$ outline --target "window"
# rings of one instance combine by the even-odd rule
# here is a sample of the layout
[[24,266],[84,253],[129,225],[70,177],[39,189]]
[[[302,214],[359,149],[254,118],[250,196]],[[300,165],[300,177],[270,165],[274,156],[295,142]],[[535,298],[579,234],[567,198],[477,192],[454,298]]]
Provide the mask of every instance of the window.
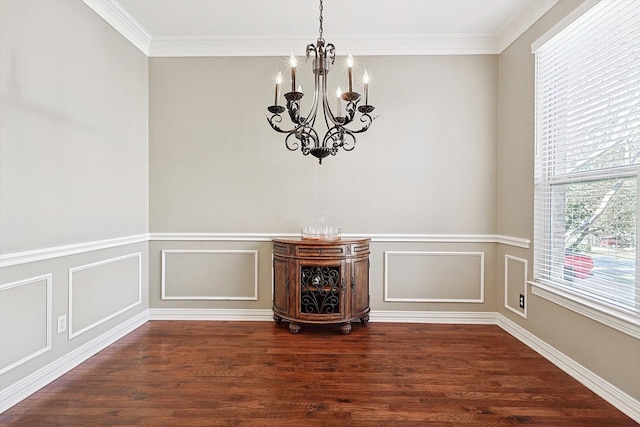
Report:
[[535,50],[536,60],[536,128],[534,278],[538,285],[573,302],[578,302],[640,326],[640,301],[638,235],[638,176],[640,169],[640,1],[603,0],[562,31]]

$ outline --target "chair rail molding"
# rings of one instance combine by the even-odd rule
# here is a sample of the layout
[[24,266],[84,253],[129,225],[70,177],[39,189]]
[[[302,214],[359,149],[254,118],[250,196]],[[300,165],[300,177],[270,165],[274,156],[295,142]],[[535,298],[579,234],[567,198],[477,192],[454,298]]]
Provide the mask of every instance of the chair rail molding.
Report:
[[[221,233],[196,232],[192,233],[156,233],[140,234],[93,241],[84,242],[5,254],[0,255],[0,268],[8,267],[66,256],[132,244],[154,241],[196,241],[261,242],[270,241],[275,238],[294,238],[299,237],[300,233]],[[343,238],[370,238],[372,242],[387,242],[444,243],[494,243],[527,249],[530,247],[530,240],[525,238],[504,235],[484,234],[373,234],[360,233],[358,234],[343,234]]]
[[81,254],[87,252],[138,243],[148,242],[149,238],[149,234],[140,234],[101,240],[84,242],[66,245],[19,252],[0,255],[0,268],[2,268],[40,261],[71,255]]
[[[403,234],[397,233],[391,234],[369,233],[342,234],[345,239],[370,238],[372,242],[405,242],[428,243],[496,243],[528,249],[530,245],[530,239],[511,236],[490,234],[417,234],[411,233]],[[191,233],[150,233],[149,241],[251,241],[255,242],[262,241],[270,241],[275,238],[294,238],[299,237],[300,233],[216,233],[195,232]]]

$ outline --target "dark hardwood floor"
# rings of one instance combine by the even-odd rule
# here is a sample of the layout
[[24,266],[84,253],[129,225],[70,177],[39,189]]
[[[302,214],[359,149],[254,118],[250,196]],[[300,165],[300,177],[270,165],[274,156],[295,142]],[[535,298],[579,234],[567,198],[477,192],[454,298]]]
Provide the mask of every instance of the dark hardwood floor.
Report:
[[290,335],[286,323],[279,325],[269,322],[213,322],[151,321],[12,408],[0,415],[0,425],[57,426],[138,425],[161,426],[417,426],[483,426],[506,425],[569,426],[636,426],[636,423],[497,326],[371,323],[365,328],[355,324],[351,335],[340,335],[338,326],[304,325],[301,334]]

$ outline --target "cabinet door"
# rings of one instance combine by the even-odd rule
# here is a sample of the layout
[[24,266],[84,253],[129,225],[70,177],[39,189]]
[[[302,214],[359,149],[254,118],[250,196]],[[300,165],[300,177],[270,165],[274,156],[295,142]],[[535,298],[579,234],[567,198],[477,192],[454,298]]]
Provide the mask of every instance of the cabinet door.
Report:
[[273,283],[274,287],[273,298],[273,308],[277,313],[288,315],[289,305],[289,288],[288,261],[285,259],[274,258],[274,278]]
[[360,258],[362,259],[357,259],[352,262],[352,277],[350,277],[352,310],[351,315],[356,317],[368,310],[369,306],[369,262],[368,258]]
[[343,316],[345,305],[344,301],[346,289],[346,284],[344,278],[345,263],[340,261],[306,261],[298,262],[297,299],[296,303],[299,319],[310,321],[321,321],[340,320]]

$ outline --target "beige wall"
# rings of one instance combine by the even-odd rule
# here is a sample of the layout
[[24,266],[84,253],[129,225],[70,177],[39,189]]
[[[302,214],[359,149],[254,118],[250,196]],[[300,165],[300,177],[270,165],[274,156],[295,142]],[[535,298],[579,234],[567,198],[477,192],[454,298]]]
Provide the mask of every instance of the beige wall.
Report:
[[[146,238],[137,243],[121,243],[109,248],[90,250],[81,248],[87,243],[148,233],[148,64],[146,56],[134,47],[81,1],[1,0],[0,5],[0,383],[0,409],[18,395],[34,385],[32,374],[64,359],[68,364],[86,344],[146,313],[148,305],[148,245]],[[56,319],[67,315],[67,330],[58,335]],[[70,249],[71,255],[62,256],[61,246]]]
[[[497,111],[497,57],[492,55],[358,58],[357,76],[365,66],[372,76],[369,101],[377,106],[374,115],[379,115],[368,132],[360,135],[355,150],[326,158],[321,166],[315,158],[286,150],[283,135],[273,132],[266,122],[266,107],[273,102],[273,75],[287,66],[281,58],[150,58],[150,219],[151,233],[299,233],[301,227],[315,222],[319,213],[325,213],[328,223],[340,226],[345,234],[463,234],[471,236],[496,234]],[[371,258],[371,307],[375,310],[491,311],[495,309],[495,244],[412,243],[389,241],[373,243]],[[215,242],[156,241],[150,244],[151,308],[271,308],[271,246],[262,242]],[[254,286],[251,278],[242,279],[225,268],[178,270],[175,254],[162,263],[161,250],[232,251],[237,249],[258,251],[258,299],[250,301],[240,299]],[[185,297],[196,285],[210,299],[161,299],[161,280],[164,270],[167,288]],[[337,59],[328,87],[347,86],[342,57]],[[304,90],[312,91],[310,66],[300,66],[298,74]],[[224,255],[211,253],[204,258],[195,253],[182,255],[210,266]],[[239,283],[235,300],[220,300],[229,280]],[[437,274],[429,266],[463,262],[455,271],[443,267]],[[198,270],[208,272],[196,278]]]
[[[272,131],[266,121],[267,106],[273,103],[273,75],[286,67],[282,58],[150,58],[150,232],[299,232],[301,226],[313,223],[320,212],[325,213],[329,222],[342,227],[343,233],[444,233],[495,234],[496,220],[497,56],[476,56],[358,57],[359,68],[365,66],[372,75],[370,102],[376,105],[375,115],[379,115],[368,132],[359,135],[356,150],[327,157],[320,166],[316,159],[285,149],[283,135]],[[340,73],[343,58],[338,58],[332,72],[341,81],[328,84],[333,89],[339,83],[345,88],[346,73]],[[310,65],[300,65],[299,75],[311,75]],[[312,84],[302,79],[303,90],[312,91]]]
[[[534,56],[531,52],[531,44],[583,1],[563,0],[500,55],[499,76],[500,95],[499,100],[499,128],[498,233],[525,238],[533,240],[534,96]],[[504,308],[504,287],[499,285],[500,312],[555,348],[635,398],[640,400],[640,346],[637,339],[596,322],[534,295],[528,294],[528,315],[526,320]],[[532,278],[532,263],[533,251],[503,246],[498,249],[498,283],[503,284],[505,254],[529,261],[528,278]],[[513,293],[523,288],[522,279],[518,286],[512,277]]]
[[0,149],[0,229],[0,254],[5,254],[148,232],[148,200],[147,100],[147,58],[80,1],[34,1],[2,0],[0,4],[0,71],[2,78]]

